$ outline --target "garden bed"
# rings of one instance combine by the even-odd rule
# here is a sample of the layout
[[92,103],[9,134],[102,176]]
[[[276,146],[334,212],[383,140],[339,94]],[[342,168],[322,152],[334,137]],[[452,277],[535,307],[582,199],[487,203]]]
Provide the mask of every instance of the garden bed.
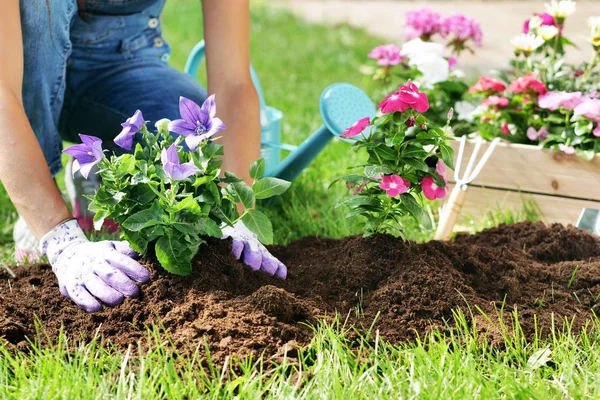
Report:
[[[231,257],[229,242],[212,240],[196,260],[193,274],[186,278],[176,277],[154,268],[152,282],[144,287],[141,298],[127,300],[122,306],[87,315],[59,294],[56,280],[49,266],[42,264],[14,268],[16,279],[5,272],[0,273],[0,336],[20,349],[28,348],[27,339],[36,340],[35,319],[39,318],[45,328],[48,340],[55,341],[61,328],[73,339],[90,339],[98,332],[108,342],[124,348],[146,338],[145,326],[160,319],[176,347],[185,352],[207,345],[214,360],[221,361],[229,354],[244,356],[265,352],[266,356],[281,356],[284,351],[309,343],[313,331],[307,326],[321,318],[332,318],[335,311],[350,316],[349,323],[368,328],[374,320],[382,338],[394,342],[410,340],[434,328],[446,330],[454,309],[460,308],[469,316],[468,306],[478,306],[491,316],[505,303],[505,316],[517,308],[525,334],[530,338],[534,333],[534,314],[542,333],[548,333],[554,316],[558,325],[561,317],[574,318],[573,331],[579,330],[591,319],[600,289],[600,239],[583,231],[559,225],[521,223],[488,230],[474,236],[459,236],[454,242],[406,243],[388,236],[354,237],[338,240],[309,237],[283,247],[271,247],[273,253],[288,265],[290,273],[287,282],[253,272]],[[478,318],[478,329],[485,330],[490,327],[484,318]],[[490,329],[492,341],[497,341],[494,331]],[[360,321],[356,317],[356,310],[362,311]]]
[[[589,162],[576,156],[534,146],[501,142],[475,181],[469,185],[469,189],[462,213],[466,217],[480,217],[489,209],[509,209],[517,211],[522,210],[525,201],[533,200],[541,213],[540,217],[547,223],[575,224],[584,207],[600,208],[600,190],[595,189],[600,186],[600,154]],[[474,148],[475,141],[467,141],[462,171]],[[454,176],[452,171],[448,171],[447,177],[452,186]],[[451,144],[458,155],[459,142],[455,141]],[[487,141],[482,147],[479,158],[489,145]]]

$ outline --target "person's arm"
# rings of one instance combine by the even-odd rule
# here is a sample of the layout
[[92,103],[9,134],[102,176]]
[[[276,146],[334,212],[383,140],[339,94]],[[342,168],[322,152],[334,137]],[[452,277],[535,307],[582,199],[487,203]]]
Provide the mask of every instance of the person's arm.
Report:
[[216,95],[218,114],[227,127],[220,142],[225,146],[224,169],[249,180],[248,170],[250,165],[260,157],[260,107],[257,93],[251,79],[249,68],[250,64],[250,19],[249,0],[202,0],[204,20],[204,34],[205,38],[208,81],[208,92]]
[[24,111],[22,99],[23,59],[23,50],[20,21],[19,0],[6,0],[2,5],[0,16],[0,53],[3,57],[0,67],[0,178],[18,212],[24,219],[35,236],[39,239],[61,222],[72,216],[51,176],[40,146],[32,130]]

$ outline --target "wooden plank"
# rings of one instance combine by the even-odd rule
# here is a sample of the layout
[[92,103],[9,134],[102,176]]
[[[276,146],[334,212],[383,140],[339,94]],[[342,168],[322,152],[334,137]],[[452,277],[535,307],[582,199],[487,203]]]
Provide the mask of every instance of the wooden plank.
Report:
[[[531,146],[501,142],[474,183],[478,186],[516,190],[541,194],[565,196],[575,198],[600,201],[600,154],[592,162],[587,162],[574,155],[569,156],[562,153]],[[467,142],[463,159],[463,172],[474,147],[474,141]],[[458,153],[459,142],[455,141],[451,144],[455,151],[455,158]],[[487,141],[482,147],[478,158],[480,158],[489,145]],[[447,177],[450,182],[454,181],[453,173],[449,170]]]
[[[461,222],[464,223],[465,219],[473,218],[479,218],[485,214],[487,210],[504,210],[509,209],[520,212],[523,210],[523,202],[529,200],[534,200],[541,212],[543,221],[550,223],[556,222],[564,224],[576,224],[581,211],[585,207],[600,208],[600,202],[579,200],[546,195],[532,194],[527,194],[509,191],[477,187],[469,187],[466,201],[461,216]],[[453,185],[449,185],[451,190]]]

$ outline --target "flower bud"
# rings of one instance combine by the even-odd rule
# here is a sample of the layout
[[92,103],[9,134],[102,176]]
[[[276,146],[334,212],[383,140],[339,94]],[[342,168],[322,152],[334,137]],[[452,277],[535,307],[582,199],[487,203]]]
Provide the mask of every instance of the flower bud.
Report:
[[411,116],[405,121],[406,126],[411,127],[415,126],[416,120],[414,117],[415,116]]
[[454,113],[454,109],[451,107],[448,112],[447,117],[448,120],[451,120],[453,117]]
[[155,127],[159,133],[166,132],[164,133],[168,133],[168,127],[170,122],[172,122],[168,119],[164,118],[155,123]]

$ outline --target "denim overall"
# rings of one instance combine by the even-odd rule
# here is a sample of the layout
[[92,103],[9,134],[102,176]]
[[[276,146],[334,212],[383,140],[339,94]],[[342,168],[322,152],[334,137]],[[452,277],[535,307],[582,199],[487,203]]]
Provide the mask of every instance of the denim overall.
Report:
[[161,35],[160,16],[166,0],[86,0],[84,13],[78,13],[76,0],[20,0],[24,55],[23,101],[26,114],[44,153],[52,176],[61,170],[62,139],[79,143],[78,132],[103,138],[105,148],[110,148],[112,141],[121,129],[120,125],[139,108],[152,125],[160,118],[179,119],[178,98],[184,96],[201,103],[206,97],[206,91],[191,77],[168,66],[170,48]]

